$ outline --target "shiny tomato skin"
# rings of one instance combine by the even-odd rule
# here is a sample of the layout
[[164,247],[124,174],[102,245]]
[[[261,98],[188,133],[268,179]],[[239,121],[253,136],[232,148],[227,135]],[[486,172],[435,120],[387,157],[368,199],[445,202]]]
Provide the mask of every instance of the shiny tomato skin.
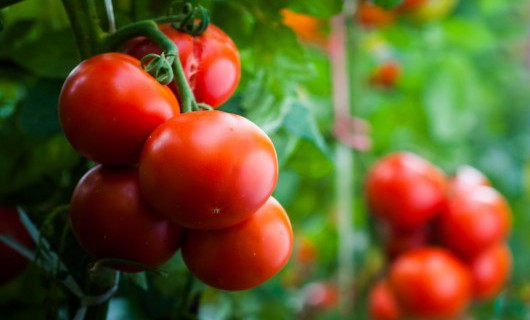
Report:
[[[80,245],[96,259],[109,258],[122,259],[137,262],[152,267],[158,267],[172,257],[180,246],[182,230],[178,226],[171,224],[168,220],[157,214],[141,195],[136,168],[113,169],[99,165],[87,172],[79,182],[74,191],[71,202],[70,219],[73,232]],[[142,271],[134,267],[121,265],[114,268],[125,271],[133,272]]]
[[[174,29],[170,24],[163,24],[158,27],[167,37],[177,45],[179,52],[179,57],[189,83],[198,102],[205,103],[213,107],[218,107],[229,99],[239,83],[241,71],[239,53],[237,48],[228,35],[211,23],[201,36],[192,36]],[[152,42],[144,37],[130,40],[125,46],[124,52],[139,59],[150,53],[160,54],[161,50]],[[175,94],[178,92],[174,84],[169,85]]]
[[76,151],[86,158],[103,164],[114,165],[132,164],[137,162],[144,143],[151,132],[159,125],[180,112],[178,101],[172,92],[167,87],[160,84],[140,67],[140,61],[130,56],[119,53],[107,53],[94,56],[80,63],[68,76],[63,86],[59,100],[59,117],[65,135]]
[[[32,249],[34,246],[32,239],[24,226],[20,220],[18,212],[15,207],[0,206],[0,234],[5,235],[11,238],[27,248]],[[29,262],[29,260],[2,242],[0,242],[0,285],[8,283],[22,273]]]
[[430,247],[407,252],[396,260],[391,266],[389,276],[389,284],[404,314],[413,318],[443,318],[454,319],[463,313],[470,301],[472,293],[472,281],[470,272],[466,265],[445,249]]
[[500,292],[510,276],[512,268],[513,260],[511,252],[508,246],[504,243],[498,243],[486,249],[470,260],[469,264],[471,268],[474,286],[474,298],[481,300],[486,300],[495,298]]
[[454,195],[448,199],[447,207],[439,217],[438,221],[439,235],[441,240],[447,247],[461,255],[467,257],[473,256],[483,250],[492,245],[505,239],[508,235],[511,228],[511,213],[508,204],[501,194],[491,187],[483,186],[469,189]]
[[247,220],[239,224],[225,229],[204,231],[198,230],[188,230],[182,248],[182,253],[184,261],[189,270],[203,282],[215,288],[231,291],[246,290],[257,286],[265,282],[279,272],[288,261],[292,251],[293,241],[293,234],[289,219],[285,211],[277,201],[271,197],[264,205]]
[[395,229],[410,230],[417,228],[442,211],[445,199],[446,187],[446,179],[442,171],[422,158],[412,153],[398,152],[384,157],[374,164],[368,173],[365,184],[366,199],[371,213]]
[[462,166],[457,169],[456,174],[451,178],[449,185],[449,195],[457,194],[471,188],[482,186],[490,186],[488,179],[478,170],[470,166]]
[[369,294],[368,303],[368,312],[371,320],[398,320],[402,317],[400,309],[395,297],[386,280],[382,279],[375,284],[372,288]]
[[275,149],[269,137],[258,127],[250,121],[237,115],[214,110],[185,113],[173,118],[156,129],[148,140],[142,153],[139,167],[142,192],[150,203],[160,212],[172,221],[186,228],[207,230],[225,228],[241,222],[248,218],[266,202],[274,189],[278,176],[278,164]]

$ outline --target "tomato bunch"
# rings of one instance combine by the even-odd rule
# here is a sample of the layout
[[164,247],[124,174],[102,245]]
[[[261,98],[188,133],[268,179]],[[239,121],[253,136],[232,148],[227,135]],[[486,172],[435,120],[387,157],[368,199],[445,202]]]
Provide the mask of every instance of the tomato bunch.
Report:
[[[132,38],[125,44],[124,53],[106,53],[94,56],[82,62],[73,70],[64,83],[59,102],[59,116],[66,137],[80,154],[100,164],[86,173],[75,188],[71,202],[70,217],[73,233],[82,247],[96,259],[113,259],[109,264],[116,269],[129,272],[138,272],[144,267],[158,267],[170,258],[181,248],[184,261],[190,271],[205,283],[224,290],[244,290],[260,285],[279,271],[287,262],[291,253],[293,240],[291,224],[285,210],[271,195],[278,179],[278,163],[275,148],[270,139],[258,126],[241,116],[216,110],[199,110],[181,113],[182,94],[176,86],[162,85],[143,69],[140,59],[143,55],[161,53],[160,49],[148,38]],[[217,107],[227,100],[236,88],[240,75],[240,63],[238,51],[231,39],[220,29],[211,24],[202,35],[192,36],[176,29],[170,24],[163,24],[158,29],[178,47],[180,62],[194,101]]]
[[457,318],[463,315],[472,299],[480,300],[491,299],[501,291],[511,272],[512,260],[510,249],[505,242],[511,229],[511,215],[509,206],[501,194],[491,187],[484,175],[474,168],[466,166],[460,168],[453,177],[448,178],[439,168],[413,153],[397,152],[384,157],[372,166],[366,177],[365,188],[367,205],[375,220],[387,257],[391,263],[386,277],[373,287],[369,299],[369,311],[372,319],[433,318]]

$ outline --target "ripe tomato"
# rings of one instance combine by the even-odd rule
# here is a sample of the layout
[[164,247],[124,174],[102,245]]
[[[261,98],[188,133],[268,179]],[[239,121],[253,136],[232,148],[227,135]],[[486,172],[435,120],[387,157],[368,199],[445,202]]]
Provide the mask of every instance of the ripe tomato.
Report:
[[66,137],[78,153],[91,160],[105,164],[114,165],[129,164],[137,162],[144,143],[151,132],[159,125],[174,115],[179,113],[179,104],[173,93],[166,87],[160,84],[151,76],[140,67],[140,61],[127,55],[118,53],[107,53],[92,57],[82,62],[68,76],[63,86],[59,100],[59,113],[60,121]]
[[[227,100],[234,92],[240,79],[240,62],[239,53],[231,38],[212,23],[201,36],[194,36],[175,30],[170,23],[160,25],[159,29],[177,45],[179,52],[179,57],[189,84],[198,102],[202,102],[214,107],[218,107]],[[146,55],[152,53],[160,54],[161,52],[157,45],[144,37],[140,37],[131,40],[125,44],[124,52],[140,59]],[[177,90],[173,82],[170,87],[177,96]]]
[[449,194],[457,194],[466,190],[466,189],[473,188],[480,186],[489,186],[490,184],[486,177],[482,173],[476,169],[470,166],[461,166],[457,171],[454,177],[450,180],[449,189]]
[[377,27],[389,25],[393,23],[395,19],[395,15],[393,11],[387,10],[372,3],[368,1],[364,1],[359,4],[357,14],[357,20],[362,26],[369,27]]
[[443,249],[430,247],[411,251],[398,258],[391,267],[389,277],[389,283],[404,313],[408,316],[422,318],[455,318],[463,312],[470,300],[472,292],[472,282],[470,273],[467,267],[449,252]]
[[[28,232],[20,220],[17,210],[11,207],[0,206],[0,234],[8,236],[22,245],[28,248],[33,248],[33,242]],[[21,273],[22,273],[29,261],[23,256],[2,242],[0,242],[0,285],[5,284],[17,277]]]
[[411,250],[427,246],[430,244],[430,226],[422,226],[415,229],[404,231],[391,228],[386,229],[383,235],[385,250],[390,262],[400,255]]
[[142,153],[139,167],[142,192],[150,203],[160,212],[174,222],[184,227],[194,229],[216,229],[225,228],[241,222],[248,218],[264,204],[272,193],[278,177],[278,164],[274,147],[268,136],[257,126],[241,116],[213,110],[186,113],[171,119],[157,128],[148,139]]
[[444,175],[439,169],[422,158],[411,153],[399,152],[387,156],[379,160],[370,170],[366,179],[366,197],[370,211],[382,220],[387,222],[394,228],[411,230],[426,222],[442,210],[445,198],[446,180]]
[[327,40],[325,35],[322,30],[322,27],[324,23],[323,21],[315,17],[308,15],[294,12],[290,10],[286,9],[282,9],[281,12],[284,24],[289,27],[296,33],[300,40],[305,42],[312,43],[319,45],[325,45]]
[[512,264],[512,256],[509,247],[503,243],[498,243],[486,249],[470,260],[471,269],[474,285],[474,296],[478,299],[492,299],[499,293],[511,274]]
[[[158,267],[172,257],[179,247],[182,232],[180,227],[173,225],[154,211],[144,199],[140,192],[137,169],[133,168],[121,169],[112,169],[98,165],[85,174],[76,187],[71,200],[70,219],[73,232],[81,246],[88,252],[96,258],[112,258],[129,260],[153,267]],[[141,271],[133,267],[120,265],[116,269],[132,272]]]
[[261,284],[276,274],[288,261],[292,251],[293,237],[290,221],[285,211],[277,201],[271,197],[264,205],[247,220],[239,224],[225,229],[204,231],[196,230],[189,230],[182,246],[182,253],[184,261],[189,270],[203,282],[215,288],[232,291],[249,289]]
[[327,310],[335,308],[338,304],[339,298],[339,294],[337,286],[332,283],[328,282],[314,282],[307,285],[304,289],[304,305],[309,308],[313,309],[322,310]]
[[395,61],[387,61],[376,67],[370,79],[371,84],[375,86],[380,86],[388,88],[392,88],[395,87],[398,80],[401,74],[401,67],[399,63]]
[[371,320],[398,320],[402,317],[400,309],[395,297],[393,293],[389,287],[386,280],[380,280],[373,286],[369,294],[368,307],[368,312]]
[[465,190],[449,198],[446,210],[439,217],[438,225],[442,242],[456,252],[464,256],[473,256],[483,250],[492,245],[505,239],[509,233],[511,226],[511,216],[510,209],[505,199],[497,191],[490,187],[484,186],[474,188]]

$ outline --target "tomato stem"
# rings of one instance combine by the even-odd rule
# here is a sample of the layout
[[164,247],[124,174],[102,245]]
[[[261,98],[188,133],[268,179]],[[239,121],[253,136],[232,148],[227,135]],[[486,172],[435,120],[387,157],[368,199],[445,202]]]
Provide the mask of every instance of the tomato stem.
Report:
[[67,13],[76,41],[81,59],[85,59],[97,53],[98,45],[103,35],[103,33],[99,25],[99,19],[97,15],[97,11],[93,0],[80,1],[74,0],[62,0],[63,5]]

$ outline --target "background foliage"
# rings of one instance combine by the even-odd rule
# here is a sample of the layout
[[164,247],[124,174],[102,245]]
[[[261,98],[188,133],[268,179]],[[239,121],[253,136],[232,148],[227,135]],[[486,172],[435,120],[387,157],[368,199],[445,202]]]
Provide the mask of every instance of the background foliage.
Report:
[[[364,302],[366,292],[382,267],[382,258],[362,201],[362,180],[367,168],[375,159],[393,150],[408,150],[418,153],[452,173],[459,165],[469,164],[479,168],[510,201],[514,214],[514,229],[510,244],[515,256],[515,268],[511,283],[493,303],[474,306],[471,312],[479,318],[492,315],[505,319],[529,318],[530,284],[527,271],[530,267],[529,239],[530,163],[530,91],[527,87],[530,44],[528,40],[529,0],[477,0],[460,2],[453,13],[444,19],[421,23],[403,18],[385,28],[356,27],[352,40],[355,46],[348,60],[353,71],[352,112],[370,123],[374,149],[366,153],[356,153],[354,208],[355,238],[355,318],[365,318]],[[335,281],[337,268],[337,237],[334,172],[335,166],[330,67],[326,51],[321,47],[300,43],[293,31],[282,23],[281,9],[285,8],[327,19],[342,10],[342,0],[253,0],[243,1],[199,1],[211,10],[213,21],[231,36],[240,50],[243,69],[242,79],[237,93],[222,109],[246,116],[263,128],[272,138],[277,149],[281,173],[275,195],[286,208],[293,224],[298,249],[306,241],[314,246],[314,258],[303,271],[297,253],[281,273],[263,286],[247,292],[225,293],[196,284],[195,290],[204,290],[198,316],[205,319],[272,319],[306,317],[303,304],[309,282]],[[43,231],[68,266],[82,277],[82,263],[89,260],[68,233],[65,241],[59,241],[67,220],[64,215],[44,224],[52,209],[68,202],[73,187],[90,164],[78,157],[61,134],[56,107],[63,79],[79,61],[72,32],[60,0],[27,0],[0,11],[3,30],[0,34],[0,203],[24,205],[38,226],[47,226]],[[179,255],[162,268],[170,273],[168,279],[154,275],[122,277],[122,286],[110,306],[110,319],[162,318],[177,313],[186,275]],[[22,277],[0,289],[0,314],[10,319],[41,318],[56,311],[65,318],[76,308],[54,277],[31,265]],[[131,1],[114,1],[118,27],[135,20],[156,17],[163,13],[169,1]],[[395,89],[371,87],[368,80],[372,68],[390,58],[400,62],[403,72]],[[324,319],[337,317],[336,309],[312,314]],[[100,17],[105,17],[102,1],[98,1]]]

